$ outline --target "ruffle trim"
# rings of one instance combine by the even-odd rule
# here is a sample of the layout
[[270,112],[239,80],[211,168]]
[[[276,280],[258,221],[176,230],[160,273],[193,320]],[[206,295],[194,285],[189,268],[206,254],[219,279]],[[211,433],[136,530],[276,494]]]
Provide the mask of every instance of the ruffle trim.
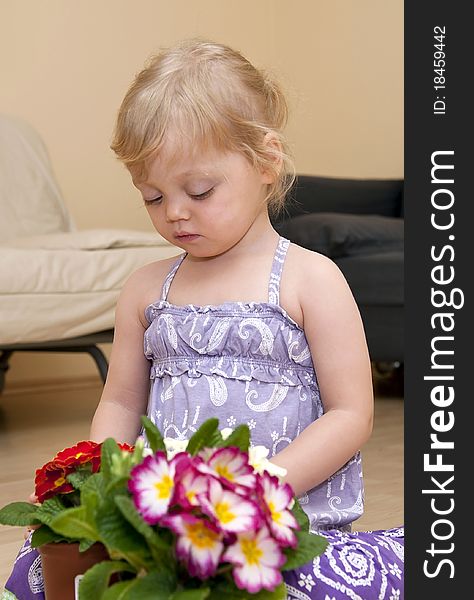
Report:
[[278,315],[291,326],[301,331],[302,329],[279,304],[275,304],[268,302],[228,302],[218,305],[204,305],[200,306],[191,304],[181,305],[170,304],[167,300],[160,300],[147,306],[144,311],[147,321],[151,324],[156,316],[164,309],[169,313],[181,314],[186,313],[200,315],[210,313],[216,316],[223,317],[229,317],[236,316],[240,317],[255,314],[262,316],[273,316]]
[[150,379],[160,378],[166,375],[176,377],[186,374],[191,378],[198,378],[202,376],[219,376],[229,379],[248,381],[256,380],[263,383],[271,383],[289,386],[317,386],[316,378],[312,369],[297,368],[280,365],[261,363],[254,361],[238,360],[234,357],[228,357],[222,356],[212,362],[208,356],[201,359],[176,358],[172,360],[153,361],[150,372]]

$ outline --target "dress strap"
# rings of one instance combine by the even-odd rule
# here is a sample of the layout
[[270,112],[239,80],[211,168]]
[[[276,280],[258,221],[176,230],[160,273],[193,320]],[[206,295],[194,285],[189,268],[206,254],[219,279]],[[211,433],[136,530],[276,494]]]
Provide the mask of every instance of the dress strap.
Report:
[[274,256],[270,276],[268,292],[268,302],[271,304],[279,305],[279,297],[281,277],[287,253],[290,243],[290,241],[282,237],[280,237]]
[[183,261],[187,254],[188,253],[182,253],[173,264],[165,279],[163,283],[161,296],[161,300],[167,300],[168,293],[173,280],[176,273]]

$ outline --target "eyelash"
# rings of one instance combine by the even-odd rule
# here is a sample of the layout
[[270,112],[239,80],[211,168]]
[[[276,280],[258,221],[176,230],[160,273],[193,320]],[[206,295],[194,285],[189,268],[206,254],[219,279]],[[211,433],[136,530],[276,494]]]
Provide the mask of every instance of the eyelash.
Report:
[[[195,195],[189,194],[190,197],[195,200],[204,200],[208,198],[213,193],[214,189],[215,188],[211,188],[205,192],[201,194]],[[149,205],[158,204],[162,201],[162,196],[149,200],[145,199],[144,201],[145,205]]]
[[159,198],[149,199],[151,200],[144,199],[144,204],[147,206],[161,203],[162,197],[157,197]]
[[193,199],[198,200],[203,200],[207,198],[213,193],[214,189],[214,187],[211,188],[202,194],[194,195],[190,195]]

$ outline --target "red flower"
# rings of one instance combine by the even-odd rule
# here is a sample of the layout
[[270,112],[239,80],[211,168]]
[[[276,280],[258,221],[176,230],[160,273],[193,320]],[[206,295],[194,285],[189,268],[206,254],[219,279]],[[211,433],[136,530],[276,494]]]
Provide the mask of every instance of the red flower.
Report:
[[91,441],[82,441],[72,447],[67,448],[57,453],[53,460],[54,461],[59,461],[69,467],[70,466],[75,467],[69,472],[73,472],[78,466],[91,462],[92,464],[92,472],[97,472],[100,467],[101,444]]
[[35,494],[38,498],[38,502],[42,503],[47,499],[61,493],[69,493],[75,490],[73,486],[67,481],[66,477],[73,469],[67,470],[64,464],[53,460],[47,463],[40,469],[36,470],[35,483]]
[[136,446],[130,446],[129,444],[125,443],[119,443],[118,445],[121,450],[125,450],[131,453],[134,451],[135,447]]
[[100,459],[101,445],[91,441],[83,441],[70,448],[67,448],[57,453],[55,457],[41,468],[36,471],[35,482],[35,494],[38,498],[38,502],[42,503],[47,499],[59,494],[65,494],[73,492],[74,488],[67,480],[67,475],[73,473],[80,467],[90,464],[92,473],[98,472],[100,465]]
[[[41,468],[36,471],[35,484],[35,494],[38,498],[38,502],[42,503],[47,499],[59,494],[65,494],[73,492],[74,488],[67,480],[67,476],[80,468],[90,464],[92,474],[98,472],[100,468],[101,456],[101,445],[93,441],[81,441],[74,446],[65,449],[57,453],[55,457]],[[126,443],[118,444],[121,450],[125,450],[133,453],[134,447]]]

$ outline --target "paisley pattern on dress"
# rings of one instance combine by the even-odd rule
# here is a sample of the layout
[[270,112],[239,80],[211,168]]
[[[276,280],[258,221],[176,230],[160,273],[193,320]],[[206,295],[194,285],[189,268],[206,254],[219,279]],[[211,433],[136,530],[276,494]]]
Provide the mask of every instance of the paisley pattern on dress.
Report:
[[336,529],[320,532],[328,539],[329,543],[324,554],[296,570],[283,572],[287,590],[287,599],[294,600],[400,600],[404,598],[404,528],[395,528],[370,532],[343,532]]
[[[272,456],[280,451],[324,412],[308,343],[304,332],[279,304],[280,284],[289,242],[280,237],[275,253],[268,284],[268,302],[229,302],[217,306],[173,305],[166,300],[173,280],[187,254],[179,256],[165,279],[160,300],[148,306],[145,312],[149,325],[145,333],[144,346],[145,355],[150,361],[151,390],[147,415],[170,437],[183,438],[183,415],[194,411],[196,406],[201,406],[197,426],[211,416],[218,416],[223,428],[237,416],[239,423],[256,422],[251,432],[252,443],[269,447]],[[342,469],[326,482],[309,491],[303,507],[309,516],[313,532],[333,526],[346,527],[363,513],[363,485],[360,456],[356,454]]]
[[260,319],[256,318],[248,317],[247,318],[243,318],[238,327],[238,333],[241,338],[245,340],[249,338],[252,334],[255,335],[255,331],[251,332],[253,327],[261,334],[261,342],[258,348],[258,350],[262,356],[271,355],[273,351],[274,337],[271,330],[267,324]]

